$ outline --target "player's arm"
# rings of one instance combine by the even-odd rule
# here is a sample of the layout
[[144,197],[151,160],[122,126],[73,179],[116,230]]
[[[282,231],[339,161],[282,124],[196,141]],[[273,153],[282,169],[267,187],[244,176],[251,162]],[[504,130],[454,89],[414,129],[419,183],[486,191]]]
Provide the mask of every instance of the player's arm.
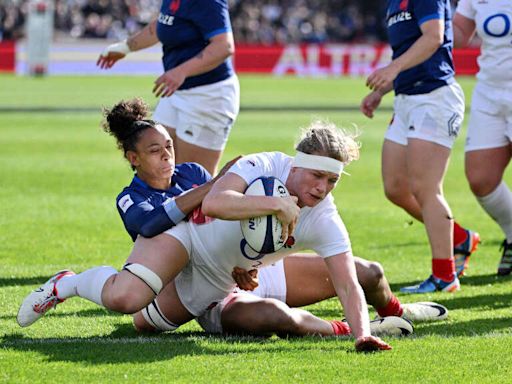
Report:
[[471,19],[464,16],[458,12],[456,12],[453,19],[454,46],[458,48],[467,46],[471,40],[474,36],[476,30],[476,26],[475,21]]
[[393,60],[389,65],[373,72],[368,78],[366,84],[370,89],[384,93],[392,88],[392,84],[399,73],[418,65],[424,62],[432,56],[443,43],[444,39],[444,19],[431,19],[422,23],[420,27],[422,34],[420,38],[405,52],[401,55]]
[[112,44],[106,47],[99,57],[96,64],[103,69],[109,69],[119,60],[125,57],[128,53],[144,49],[152,46],[159,42],[156,32],[157,19],[150,21],[146,26],[126,40]]
[[152,92],[157,96],[168,97],[181,86],[187,77],[198,75],[209,71],[217,67],[233,54],[235,49],[233,35],[231,31],[218,34],[209,39],[209,44],[200,52],[195,56],[163,74],[155,81],[155,85]]
[[269,215],[276,215],[278,219],[282,223],[283,229],[282,237],[287,238],[289,233],[292,233],[300,211],[297,205],[297,197],[286,197],[247,196],[243,193],[247,188],[247,183],[242,177],[232,172],[229,172],[216,182],[203,201],[202,210],[205,215],[226,220],[240,220],[255,217]]
[[391,347],[378,338],[371,335],[370,331],[368,310],[363,290],[358,282],[354,260],[351,252],[344,252],[324,259],[326,263],[336,292],[344,309],[344,313],[351,328],[353,336],[356,338],[356,350],[361,351],[387,349],[391,349]]
[[126,228],[130,231],[145,237],[153,237],[171,228],[180,222],[191,212],[200,205],[204,197],[208,192],[213,184],[212,180],[179,196],[172,200],[170,200],[159,206],[153,206],[149,201],[133,192],[125,195],[119,199],[118,204],[121,216]]

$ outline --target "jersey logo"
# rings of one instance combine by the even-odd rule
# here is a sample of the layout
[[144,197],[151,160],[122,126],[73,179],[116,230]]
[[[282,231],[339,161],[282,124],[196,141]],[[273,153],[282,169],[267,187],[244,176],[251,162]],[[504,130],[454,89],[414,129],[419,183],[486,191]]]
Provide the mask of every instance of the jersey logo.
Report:
[[448,122],[448,130],[449,136],[452,136],[457,137],[459,132],[462,121],[462,117],[458,114],[454,113],[450,118]]
[[399,9],[403,11],[405,11],[407,9],[408,5],[408,0],[402,0],[399,5]]
[[388,18],[387,22],[387,26],[390,27],[395,24],[400,22],[412,20],[412,16],[410,12],[406,11],[402,11]]
[[129,207],[131,207],[134,203],[129,194],[127,194],[120,199],[118,203],[119,208],[124,212],[125,214]]
[[295,244],[295,238],[293,236],[289,236],[286,241],[284,245],[285,248],[292,248]]
[[158,23],[166,25],[171,26],[173,25],[174,17],[175,16],[167,15],[160,13],[158,17]]
[[178,10],[180,6],[180,0],[172,0],[170,4],[169,8],[172,14],[175,14]]

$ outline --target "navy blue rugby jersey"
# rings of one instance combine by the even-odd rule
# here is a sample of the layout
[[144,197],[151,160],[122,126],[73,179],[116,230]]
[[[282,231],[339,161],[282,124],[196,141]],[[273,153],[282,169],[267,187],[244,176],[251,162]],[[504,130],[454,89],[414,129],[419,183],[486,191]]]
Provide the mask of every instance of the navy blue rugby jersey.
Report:
[[[209,44],[209,39],[219,34],[231,32],[231,25],[229,16],[227,0],[163,0],[157,23],[157,35],[163,46],[163,63],[166,71],[173,68],[195,56]],[[179,89],[186,89],[202,85],[212,84],[226,79],[234,74],[230,57],[217,67],[210,71],[196,76],[188,77]]]
[[118,196],[116,200],[117,208],[126,229],[134,242],[138,234],[146,237],[152,237],[157,235],[177,224],[168,215],[164,205],[184,192],[211,180],[211,177],[207,170],[198,164],[194,163],[185,163],[177,165],[171,180],[171,187],[167,190],[160,190],[152,188],[135,175],[130,185],[126,187]]
[[395,94],[424,94],[454,81],[454,70],[452,53],[453,43],[453,37],[451,9],[449,0],[389,0],[386,17],[389,42],[393,51],[393,59],[397,58],[410,48],[422,35],[420,27],[422,23],[435,19],[444,20],[444,40],[442,46],[428,59],[424,62],[400,73],[394,81]]

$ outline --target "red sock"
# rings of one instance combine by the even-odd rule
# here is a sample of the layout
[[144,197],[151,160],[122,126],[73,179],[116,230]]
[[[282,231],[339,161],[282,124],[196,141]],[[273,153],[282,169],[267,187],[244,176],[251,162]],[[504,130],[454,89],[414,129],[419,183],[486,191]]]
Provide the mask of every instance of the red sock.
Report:
[[335,335],[348,335],[352,332],[347,322],[345,322],[337,320],[330,321]]
[[458,223],[454,221],[453,232],[453,242],[455,247],[461,244],[466,240],[468,235],[465,229],[458,224]]
[[453,257],[449,259],[432,259],[432,269],[434,277],[438,278],[446,282],[451,282],[456,274],[455,269],[455,264]]
[[393,295],[392,297],[386,306],[381,308],[376,308],[377,312],[378,313],[380,317],[394,316],[398,316],[398,317],[402,316],[403,312],[400,301],[399,301],[397,297]]

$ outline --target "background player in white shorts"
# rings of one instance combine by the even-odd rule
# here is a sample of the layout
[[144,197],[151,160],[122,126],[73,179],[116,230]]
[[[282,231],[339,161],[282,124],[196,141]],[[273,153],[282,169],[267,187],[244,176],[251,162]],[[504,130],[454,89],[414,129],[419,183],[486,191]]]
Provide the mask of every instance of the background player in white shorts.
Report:
[[466,175],[472,191],[483,208],[499,225],[504,233],[503,252],[498,269],[498,275],[509,275],[512,270],[512,194],[502,177],[512,157],[511,139],[512,135],[512,45],[511,41],[512,23],[512,1],[495,1],[485,2],[474,0],[459,0],[454,19],[454,45],[460,47],[467,45],[476,32],[482,40],[481,52],[478,58],[479,71],[477,75],[477,83],[473,93],[466,145],[465,161]]
[[[432,275],[419,285],[400,289],[408,293],[424,293],[438,291],[454,291],[460,288],[458,276],[462,274],[467,263],[466,257],[461,261],[459,270],[455,269],[454,246],[463,247],[467,257],[474,250],[479,240],[477,235],[454,224],[451,211],[443,195],[443,182],[452,145],[457,136],[464,114],[464,94],[455,80],[452,56],[451,5],[449,0],[413,1],[389,0],[386,18],[389,41],[393,51],[393,60],[389,65],[373,72],[368,78],[366,84],[373,91],[361,102],[361,111],[370,118],[379,105],[384,94],[395,90],[394,115],[384,139],[382,158],[382,171],[385,193],[388,199],[402,208],[415,218],[424,222],[429,240],[432,254]],[[457,233],[461,234],[458,240]]]
[[108,46],[100,56],[96,64],[106,70],[131,51],[137,51],[151,46],[161,41],[163,48],[163,62],[165,73],[156,80],[153,92],[161,97],[152,118],[166,127],[174,140],[176,163],[195,162],[204,166],[214,176],[228,138],[230,131],[239,111],[239,85],[230,58],[234,51],[234,43],[226,0],[199,0],[192,2],[183,2],[168,0],[163,0],[159,16],[140,31],[124,41]]
[[[220,301],[229,294],[234,285],[231,275],[233,268],[237,266],[248,270],[273,263],[287,255],[302,249],[312,249],[324,258],[332,278],[333,283],[356,341],[356,350],[390,349],[387,344],[370,334],[368,314],[362,290],[358,283],[348,235],[330,193],[338,181],[344,166],[359,156],[358,145],[352,138],[331,124],[316,122],[307,130],[297,146],[297,156],[293,158],[277,152],[257,154],[240,159],[214,186],[203,202],[204,213],[211,217],[197,217],[187,223],[181,223],[165,233],[149,239],[138,236],[126,268],[130,274],[113,273],[106,283],[101,273],[101,281],[97,281],[94,269],[75,276],[63,276],[51,286],[51,295],[58,296],[59,285],[71,280],[77,284],[68,297],[78,295],[111,309],[125,313],[133,313],[148,305],[163,287],[161,307],[163,318],[174,328],[202,314],[211,303]],[[262,255],[255,262],[253,254],[249,256],[237,221],[246,218],[275,213],[283,225],[283,239],[293,234],[296,244],[272,254]],[[263,175],[283,179],[293,197],[270,197],[248,196],[243,194],[249,183]],[[30,325],[42,315],[37,312],[37,305],[49,297],[43,286],[26,298],[19,311],[18,320],[21,325]],[[89,288],[85,294],[80,286],[84,279]]]

